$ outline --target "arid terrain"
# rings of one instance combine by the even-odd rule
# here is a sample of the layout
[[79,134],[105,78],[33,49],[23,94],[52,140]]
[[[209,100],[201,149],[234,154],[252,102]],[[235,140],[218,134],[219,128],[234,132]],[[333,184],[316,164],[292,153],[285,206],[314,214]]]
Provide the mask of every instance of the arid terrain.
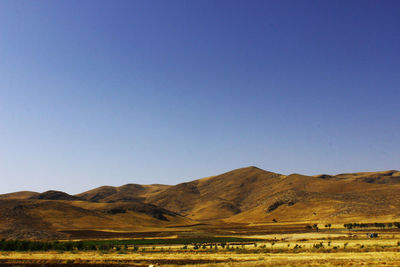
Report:
[[[41,263],[60,265],[65,264],[93,265],[112,264],[145,266],[149,264],[180,265],[202,264],[206,266],[223,265],[239,266],[312,265],[326,264],[337,265],[358,265],[364,263],[393,266],[400,264],[399,250],[400,230],[400,201],[398,197],[400,190],[400,171],[392,171],[306,176],[298,174],[284,175],[270,172],[254,167],[246,167],[222,174],[172,186],[168,185],[147,185],[129,184],[118,187],[104,186],[75,195],[57,191],[38,192],[18,192],[0,195],[0,238],[7,240],[34,240],[44,242],[75,242],[79,240],[97,240],[107,245],[100,243],[82,251],[68,249],[62,253],[56,250],[45,251],[8,251],[0,253],[0,264],[25,264],[31,266]],[[246,238],[242,240],[213,241],[208,238]],[[374,232],[379,236],[370,238],[367,234]],[[168,240],[149,242],[138,242],[141,240]]]

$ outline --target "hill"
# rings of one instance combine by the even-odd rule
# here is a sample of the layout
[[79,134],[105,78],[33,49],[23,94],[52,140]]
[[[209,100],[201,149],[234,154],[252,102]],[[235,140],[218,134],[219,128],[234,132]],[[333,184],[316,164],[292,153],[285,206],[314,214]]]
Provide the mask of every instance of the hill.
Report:
[[0,200],[0,238],[21,239],[64,239],[72,237],[79,238],[83,235],[87,237],[87,232],[97,231],[97,233],[108,232],[112,232],[115,234],[109,236],[129,235],[133,232],[152,232],[156,229],[174,226],[182,226],[193,223],[191,221],[175,213],[153,205],[139,202],[120,203],[97,203],[73,200],[52,200],[36,198],[34,199],[8,199]]
[[[391,204],[391,207],[398,207],[395,196],[399,191],[400,172],[396,171],[369,172],[332,175],[326,175],[306,176],[298,174],[293,174],[287,176],[263,170],[256,167],[248,167],[235,170],[222,174],[172,186],[153,186],[127,185],[120,187],[102,187],[77,195],[90,201],[95,200],[101,202],[125,200],[133,198],[162,207],[197,221],[211,221],[221,219],[232,222],[270,222],[278,219],[286,221],[312,221],[319,220],[326,221],[349,220],[358,216],[370,217],[368,215],[396,217],[397,212],[395,208],[388,210],[383,203]],[[371,207],[367,214],[366,206]]]
[[319,175],[314,176],[318,178],[329,179],[339,180],[354,181],[360,181],[369,183],[386,184],[396,184],[400,183],[400,172],[395,170],[388,170],[390,171],[371,172],[349,173],[340,174],[336,175],[327,175],[325,174]]
[[38,194],[33,195],[30,199],[34,199],[53,200],[78,200],[81,198],[74,196],[73,196],[61,191],[51,190]]
[[175,185],[147,185],[129,184],[117,187],[104,186],[72,196],[64,192],[52,190],[40,193],[26,191],[0,195],[0,237],[13,238],[38,238],[44,239],[78,237],[85,238],[101,236],[142,236],[148,233],[155,235],[169,235],[173,234],[218,232],[230,225],[249,227],[253,225],[270,225],[276,223],[307,223],[385,222],[400,221],[400,171],[365,172],[330,175],[326,174],[311,176],[297,174],[283,175],[263,170],[256,167],[246,167],[218,175]]
[[39,193],[30,191],[18,191],[20,192],[16,192],[5,194],[0,195],[0,200],[3,199],[27,199],[35,197],[39,195]]
[[135,201],[142,201],[151,196],[160,193],[171,186],[165,185],[147,185],[131,184],[127,184],[119,187],[104,186],[91,190],[81,193],[76,196],[84,200],[94,202],[116,202],[120,201],[124,202]]

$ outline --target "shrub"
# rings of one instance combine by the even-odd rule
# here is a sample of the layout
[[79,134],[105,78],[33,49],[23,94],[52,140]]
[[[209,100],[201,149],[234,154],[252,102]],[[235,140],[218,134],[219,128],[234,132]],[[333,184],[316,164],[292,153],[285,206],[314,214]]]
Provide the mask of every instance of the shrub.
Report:
[[317,249],[322,248],[324,247],[323,242],[318,243],[320,244],[313,244],[313,247]]

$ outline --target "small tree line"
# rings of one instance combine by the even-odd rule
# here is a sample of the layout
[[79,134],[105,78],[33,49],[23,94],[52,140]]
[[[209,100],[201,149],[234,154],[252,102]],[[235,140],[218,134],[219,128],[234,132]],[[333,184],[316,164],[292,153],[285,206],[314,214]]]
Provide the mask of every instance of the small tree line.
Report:
[[84,245],[83,241],[71,242],[61,242],[57,241],[49,242],[38,241],[20,240],[4,240],[4,239],[0,241],[0,251],[40,251],[57,250],[64,251],[81,250],[85,250],[93,249]]
[[[4,240],[4,239],[0,241],[0,251],[50,251],[54,250],[59,251],[72,251],[76,250],[80,251],[85,250],[109,250],[114,249],[118,250],[122,247],[111,244],[100,244],[96,245],[92,243],[88,243],[81,241],[75,241],[77,242],[69,241],[64,242],[56,241],[40,241],[18,240]],[[136,245],[133,248],[134,252],[138,249]],[[126,244],[124,248],[127,248]]]
[[344,227],[348,229],[359,228],[369,228],[373,227],[378,228],[390,228],[395,227],[400,228],[400,222],[394,222],[392,223],[352,223],[344,224]]
[[216,248],[219,246],[224,249],[225,246],[241,244],[241,245],[254,244],[255,241],[259,241],[259,239],[251,239],[231,237],[221,238],[218,237],[214,238],[206,238],[184,239],[154,239],[132,240],[96,240],[74,241],[43,241],[21,240],[6,240],[4,239],[0,240],[0,251],[48,251],[55,250],[59,251],[90,250],[98,250],[102,251],[128,249],[134,251],[138,251],[139,249],[138,245],[152,245],[159,244],[163,245],[180,244],[193,245],[195,249],[202,248],[208,246],[211,248]]

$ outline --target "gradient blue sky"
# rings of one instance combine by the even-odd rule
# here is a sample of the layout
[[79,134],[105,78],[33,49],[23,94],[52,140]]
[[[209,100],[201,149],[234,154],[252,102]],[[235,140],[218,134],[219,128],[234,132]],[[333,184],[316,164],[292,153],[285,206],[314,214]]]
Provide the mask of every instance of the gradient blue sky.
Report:
[[400,1],[148,1],[30,1],[2,0],[0,8],[0,193],[24,190],[42,191],[53,189],[76,193],[103,185],[120,185],[128,183],[156,183],[173,184],[207,176],[250,165],[285,174],[294,173],[312,174],[400,169]]

